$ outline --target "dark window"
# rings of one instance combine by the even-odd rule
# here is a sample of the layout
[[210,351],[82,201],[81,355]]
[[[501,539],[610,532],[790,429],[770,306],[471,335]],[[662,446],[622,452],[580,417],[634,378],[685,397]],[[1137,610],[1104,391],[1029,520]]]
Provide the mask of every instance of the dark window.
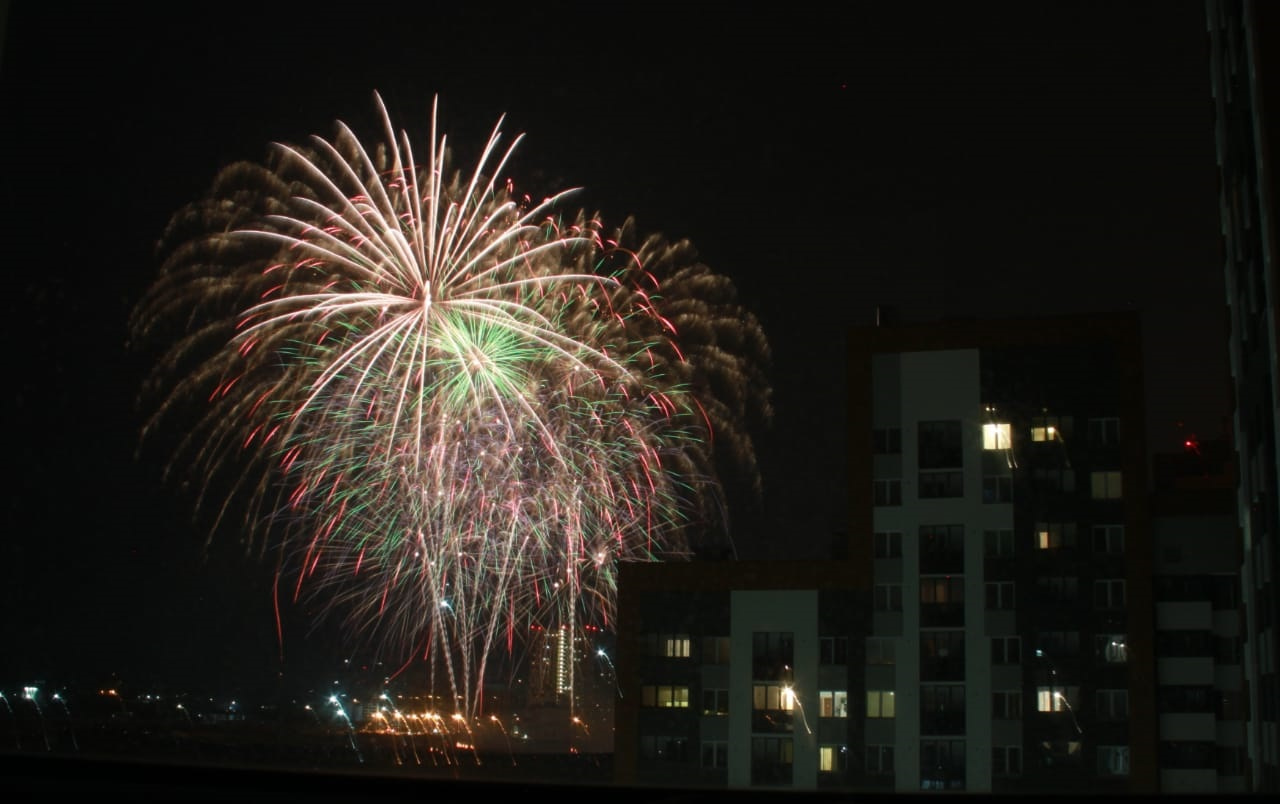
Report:
[[918,494],[921,499],[950,498],[963,497],[963,472],[954,470],[945,471],[921,471],[918,476],[919,488]]
[[919,423],[918,464],[920,469],[944,469],[961,468],[963,464],[963,454],[961,436],[961,423],[957,420],[952,421],[931,421]]
[[753,637],[753,677],[762,680],[777,680],[790,681],[791,669],[794,665],[794,638],[792,632],[754,632]]
[[793,743],[791,738],[773,737],[753,737],[751,744],[752,748],[751,763],[751,784],[756,785],[790,785],[792,781],[793,751]]
[[901,454],[901,430],[897,427],[887,427],[873,429],[873,454]]

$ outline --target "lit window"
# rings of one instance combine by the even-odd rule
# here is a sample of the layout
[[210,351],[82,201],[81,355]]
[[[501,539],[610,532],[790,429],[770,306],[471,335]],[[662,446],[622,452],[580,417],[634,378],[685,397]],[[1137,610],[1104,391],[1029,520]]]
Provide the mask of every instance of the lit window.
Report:
[[753,709],[763,711],[768,710],[793,712],[795,701],[795,694],[789,685],[758,684],[753,686]]
[[665,638],[663,655],[667,657],[688,658],[690,655],[690,638],[687,636],[673,636]]
[[1076,544],[1076,523],[1052,523],[1040,522],[1035,524],[1035,542],[1038,549],[1051,549],[1074,548]]
[[662,708],[689,708],[689,688],[685,686],[658,686],[656,690],[656,706]]
[[847,718],[847,691],[819,691],[820,717]]
[[1037,688],[1037,710],[1041,712],[1065,712],[1072,711],[1079,695],[1079,688],[1075,686],[1042,686]]
[[983,448],[987,450],[1004,450],[1011,449],[1011,425],[1007,423],[985,423],[983,427]]
[[895,718],[895,691],[872,690],[867,692],[867,718]]
[[847,770],[847,764],[848,748],[844,745],[821,745],[819,749],[819,772],[833,772]]
[[1109,470],[1107,471],[1095,471],[1091,473],[1091,496],[1095,499],[1119,499],[1122,495],[1122,475],[1120,471]]

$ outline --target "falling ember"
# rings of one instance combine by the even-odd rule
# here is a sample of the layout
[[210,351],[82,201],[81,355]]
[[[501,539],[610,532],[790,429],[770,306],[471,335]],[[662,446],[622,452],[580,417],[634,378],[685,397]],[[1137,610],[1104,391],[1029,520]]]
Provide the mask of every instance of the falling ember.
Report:
[[[314,136],[308,148],[277,145],[267,165],[236,163],[220,172],[210,195],[176,214],[163,239],[161,275],[135,310],[132,333],[139,344],[160,342],[163,350],[147,388],[159,393],[147,432],[161,428],[191,403],[200,416],[197,426],[182,425],[170,469],[188,471],[199,488],[228,488],[214,530],[229,510],[243,510],[256,544],[279,555],[279,568],[323,615],[340,616],[352,637],[396,658],[420,654],[469,715],[479,710],[488,656],[531,626],[613,621],[617,562],[685,558],[705,534],[725,532],[722,471],[731,466],[758,489],[751,429],[769,419],[768,344],[754,316],[738,303],[731,281],[700,264],[691,245],[654,236],[638,241],[631,220],[606,236],[600,220],[561,211],[570,190],[533,205],[501,175],[519,139],[502,152],[499,120],[471,174],[455,170],[433,114],[425,164],[416,164],[407,133],[396,133],[380,98],[375,98],[385,139],[370,150],[341,122],[332,141]],[[166,340],[175,325],[188,329],[176,342]]]

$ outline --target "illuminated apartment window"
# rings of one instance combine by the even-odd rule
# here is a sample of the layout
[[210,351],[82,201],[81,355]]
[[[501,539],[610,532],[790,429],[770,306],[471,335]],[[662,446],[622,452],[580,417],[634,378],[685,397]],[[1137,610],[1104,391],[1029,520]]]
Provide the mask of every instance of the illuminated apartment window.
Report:
[[1125,721],[1129,718],[1128,697],[1128,689],[1098,689],[1095,694],[1095,716],[1098,721],[1113,722],[1120,722]]
[[837,691],[819,691],[819,717],[838,718],[847,718],[848,696],[846,691],[841,690]]
[[1035,524],[1035,543],[1037,548],[1044,550],[1074,548],[1076,544],[1076,526],[1075,522],[1061,523],[1040,522]]
[[985,423],[983,427],[983,449],[988,450],[1007,450],[1012,448],[1011,441],[1011,425],[1007,423]]
[[1117,470],[1108,470],[1106,471],[1095,471],[1091,473],[1091,495],[1093,499],[1118,499],[1122,497],[1122,473]]
[[1031,437],[1033,442],[1042,442],[1057,441],[1069,434],[1071,423],[1071,417],[1045,416],[1032,417],[1031,424]]
[[902,532],[874,532],[874,552],[875,558],[883,559],[902,558]]
[[1013,531],[1008,529],[1001,529],[984,531],[984,547],[985,555],[996,557],[1006,557],[1014,555],[1014,548]]
[[1022,751],[1021,746],[1013,745],[1002,745],[992,747],[992,775],[998,777],[1013,777],[1020,776],[1022,772]]
[[1125,605],[1125,581],[1121,579],[1100,579],[1094,581],[1094,609],[1123,609]]
[[866,756],[865,769],[868,776],[894,776],[894,745],[866,745]]
[[776,711],[789,712],[793,711],[795,703],[795,696],[790,686],[774,684],[755,684],[753,688],[753,709],[764,711]]
[[820,745],[819,750],[819,772],[841,772],[847,769],[848,749],[846,745]]
[[1128,662],[1126,634],[1097,634],[1095,638],[1095,655],[1100,662],[1106,664],[1123,664]]
[[659,708],[689,708],[689,688],[685,686],[657,686],[655,705]]
[[1037,686],[1037,711],[1042,712],[1072,712],[1077,708],[1079,695],[1079,686],[1051,685],[1053,686]]
[[686,658],[690,657],[690,637],[683,635],[665,637],[663,655],[667,657]]
[[891,719],[895,717],[895,691],[869,690],[866,695],[867,699],[867,718]]
[[1129,747],[1125,745],[1099,745],[1097,749],[1097,771],[1099,776],[1129,776]]
[[1124,535],[1124,526],[1117,524],[1108,524],[1104,525],[1093,525],[1092,530],[1094,552],[1108,554],[1123,554],[1125,542]]

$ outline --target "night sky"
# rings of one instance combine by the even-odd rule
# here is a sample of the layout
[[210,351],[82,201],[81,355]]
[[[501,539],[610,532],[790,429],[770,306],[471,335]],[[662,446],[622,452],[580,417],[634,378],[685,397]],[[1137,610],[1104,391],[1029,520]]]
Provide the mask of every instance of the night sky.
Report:
[[[158,268],[152,252],[170,214],[203,193],[219,168],[236,159],[262,160],[270,142],[332,135],[334,119],[376,134],[373,91],[381,92],[396,122],[425,140],[432,96],[439,93],[442,127],[460,148],[478,148],[501,114],[508,136],[527,133],[509,172],[519,185],[585,188],[575,201],[613,225],[634,214],[640,231],[693,240],[706,264],[732,277],[772,341],[775,425],[760,437],[766,493],[759,512],[737,514],[735,537],[745,557],[817,556],[846,517],[844,340],[849,326],[872,324],[878,304],[893,307],[906,321],[1135,309],[1143,317],[1152,449],[1176,450],[1184,432],[1221,435],[1228,410],[1225,327],[1206,23],[1201,2],[939,3],[788,4],[777,12],[690,11],[678,5],[538,3],[507,11],[502,4],[368,3],[316,12],[313,4],[213,4],[209,9],[153,10],[143,4],[9,2],[0,68],[1,191],[6,273],[15,283],[5,297],[9,488],[0,572],[0,686],[37,678],[87,681],[114,670],[129,679],[245,681],[270,673],[278,661],[269,596],[269,567],[224,546],[202,558],[203,532],[183,500],[160,482],[157,460],[135,460],[141,416],[134,404],[145,367],[125,348],[127,316]],[[285,641],[286,662],[295,667],[318,643],[299,627]]]

